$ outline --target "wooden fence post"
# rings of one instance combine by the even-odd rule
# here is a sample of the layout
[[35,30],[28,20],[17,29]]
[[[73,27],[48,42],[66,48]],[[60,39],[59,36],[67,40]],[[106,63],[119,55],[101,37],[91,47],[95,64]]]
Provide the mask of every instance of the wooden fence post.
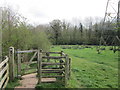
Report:
[[69,75],[68,79],[70,79],[71,73],[71,58],[69,58]]
[[[49,58],[50,55],[48,51],[46,54],[46,56],[48,56]],[[48,62],[51,60],[48,58],[47,61]]]
[[[63,63],[63,60],[61,58],[59,62],[62,63]],[[64,68],[62,67],[64,66],[60,64],[60,69]],[[63,53],[63,51],[61,51],[60,56],[64,56],[62,55]]]
[[20,80],[21,76],[21,54],[19,52],[17,55],[18,58],[17,63],[17,72],[18,76],[17,76]]
[[41,82],[41,78],[42,74],[41,76],[42,72],[42,50],[39,51],[38,49],[38,84],[42,83]]
[[68,70],[69,72],[68,68],[69,64],[69,60],[68,55],[66,55],[65,62],[65,86],[67,86],[68,76]]
[[14,81],[14,47],[10,47],[9,50],[9,73],[10,81]]
[[62,56],[63,52],[64,51],[61,51],[60,56]]

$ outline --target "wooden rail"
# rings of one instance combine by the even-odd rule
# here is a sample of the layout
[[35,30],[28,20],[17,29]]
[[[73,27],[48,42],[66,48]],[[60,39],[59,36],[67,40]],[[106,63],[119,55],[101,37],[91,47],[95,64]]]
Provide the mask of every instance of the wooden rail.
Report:
[[64,56],[44,56],[41,58],[45,59],[43,58],[48,59],[56,59],[67,58]]
[[9,70],[8,61],[8,57],[6,55],[6,59],[0,63],[0,88],[5,88],[9,80]]
[[22,51],[16,51],[16,53],[25,53],[36,52],[38,50],[26,50]]

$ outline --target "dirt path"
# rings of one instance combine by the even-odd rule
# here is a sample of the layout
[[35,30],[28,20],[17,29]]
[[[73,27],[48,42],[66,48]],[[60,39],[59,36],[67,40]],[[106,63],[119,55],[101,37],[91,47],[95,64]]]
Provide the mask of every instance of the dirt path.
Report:
[[38,80],[36,76],[36,73],[32,74],[30,74],[22,76],[22,80],[19,81],[21,85],[16,87],[15,88],[15,89],[20,88],[35,88],[36,84],[37,84]]
[[[38,78],[36,77],[37,73],[32,73],[34,74],[30,74],[22,76],[22,80],[19,80],[20,84],[20,86],[15,87],[15,89],[13,90],[17,90],[19,88],[31,88],[35,89],[36,85],[38,82]],[[56,80],[56,78],[42,78],[42,82],[55,82]]]

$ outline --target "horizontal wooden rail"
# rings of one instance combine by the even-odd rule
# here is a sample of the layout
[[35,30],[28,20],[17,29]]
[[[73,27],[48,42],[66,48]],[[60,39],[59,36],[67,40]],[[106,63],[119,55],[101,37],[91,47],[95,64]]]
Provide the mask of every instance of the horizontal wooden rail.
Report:
[[54,54],[61,54],[61,52],[41,52],[43,53]]
[[41,63],[44,65],[65,65],[65,63]]
[[46,59],[56,59],[67,58],[64,56],[44,56],[41,58]]
[[64,69],[42,69],[42,71],[64,71]]
[[42,73],[62,73],[64,71],[42,71]]
[[24,64],[30,64],[28,65],[32,64],[37,63],[37,61],[34,61],[30,62],[24,62]]
[[34,68],[30,67],[32,68],[27,68],[21,69],[22,71],[34,69],[37,70],[35,66]]
[[42,67],[42,69],[62,69],[59,67]]
[[39,51],[37,50],[26,50],[22,51],[16,51],[16,53],[29,53]]

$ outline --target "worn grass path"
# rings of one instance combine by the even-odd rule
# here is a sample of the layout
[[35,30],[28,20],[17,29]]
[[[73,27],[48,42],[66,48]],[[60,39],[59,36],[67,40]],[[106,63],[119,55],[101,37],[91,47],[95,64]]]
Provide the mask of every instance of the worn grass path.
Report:
[[20,84],[20,86],[15,87],[15,89],[20,88],[35,88],[38,81],[37,76],[36,78],[36,73],[32,73],[34,74],[30,74],[22,76],[22,80],[19,80]]
[[[22,78],[22,80],[19,80],[20,85],[15,87],[14,89],[17,90],[19,88],[31,88],[35,89],[36,86],[38,82],[38,78],[36,77],[37,73],[33,73],[31,74],[23,75]],[[47,82],[56,81],[56,78],[42,78],[41,82],[42,81],[43,82]]]

